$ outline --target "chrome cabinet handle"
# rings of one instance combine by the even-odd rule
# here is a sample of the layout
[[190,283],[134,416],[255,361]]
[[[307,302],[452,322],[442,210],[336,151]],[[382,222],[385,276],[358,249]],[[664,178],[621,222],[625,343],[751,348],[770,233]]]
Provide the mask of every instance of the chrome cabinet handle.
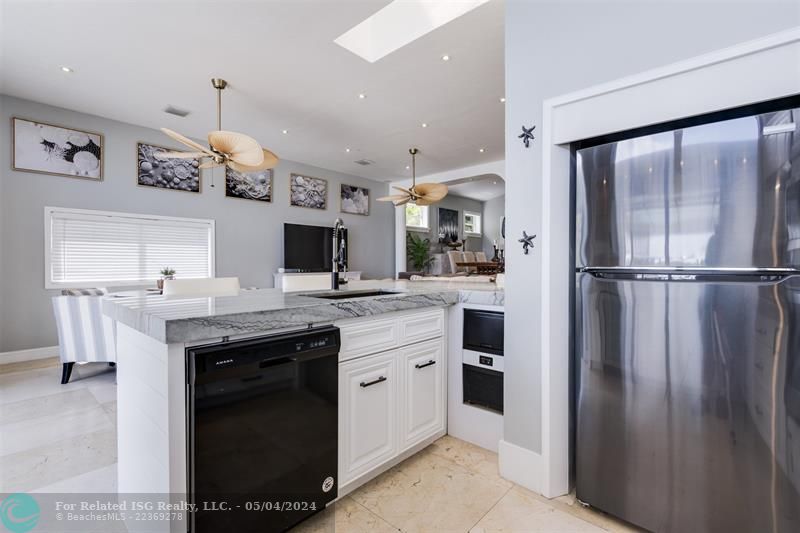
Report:
[[423,364],[415,364],[415,368],[418,369],[427,368],[425,367],[431,366],[436,364],[436,361],[434,360],[429,360],[429,361]]
[[362,382],[360,383],[360,387],[364,388],[377,384],[387,381],[387,379],[385,376],[381,376],[376,379],[372,381],[368,382]]

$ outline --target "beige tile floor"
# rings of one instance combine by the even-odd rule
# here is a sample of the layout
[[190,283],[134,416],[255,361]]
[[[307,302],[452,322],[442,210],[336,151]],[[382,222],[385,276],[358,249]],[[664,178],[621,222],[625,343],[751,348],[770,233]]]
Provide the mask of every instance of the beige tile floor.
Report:
[[[496,454],[446,435],[427,448],[368,483],[293,530],[300,533],[332,532],[359,533],[403,532],[414,533],[567,532],[638,531],[607,516],[582,507],[570,496],[548,500],[498,476]],[[0,366],[0,493],[21,491],[91,493],[116,491],[116,403],[114,371],[101,364],[77,366],[68,385],[59,385],[60,368],[52,361]]]

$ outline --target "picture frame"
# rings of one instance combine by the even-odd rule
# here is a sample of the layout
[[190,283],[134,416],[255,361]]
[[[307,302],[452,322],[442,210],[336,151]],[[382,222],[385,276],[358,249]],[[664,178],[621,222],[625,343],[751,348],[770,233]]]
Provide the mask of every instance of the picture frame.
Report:
[[159,160],[152,155],[159,151],[174,151],[175,149],[144,142],[136,142],[136,174],[137,186],[150,188],[185,192],[202,193],[202,176],[199,168],[200,162],[199,158],[191,159],[169,159]]
[[350,214],[369,216],[370,204],[370,191],[368,188],[344,184],[340,184],[340,212]]
[[445,235],[442,239],[440,236],[440,242],[447,243],[459,241],[460,230],[459,215],[459,211],[447,208],[439,207],[438,210],[438,235]]
[[328,192],[328,180],[301,174],[291,173],[289,185],[289,198],[291,206],[323,210],[327,210]]
[[15,171],[70,177],[102,182],[104,175],[104,136],[100,133],[42,122],[15,116],[11,118],[12,158],[11,168]]
[[225,168],[225,197],[266,202],[271,203],[274,195],[274,175],[273,168],[251,173],[241,173],[227,167]]

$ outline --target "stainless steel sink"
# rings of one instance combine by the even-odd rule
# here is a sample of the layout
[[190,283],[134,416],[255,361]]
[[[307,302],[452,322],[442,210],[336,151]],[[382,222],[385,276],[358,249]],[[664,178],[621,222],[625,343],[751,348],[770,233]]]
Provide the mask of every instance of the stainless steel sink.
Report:
[[342,299],[348,299],[372,297],[399,294],[402,292],[381,290],[355,290],[351,291],[332,292],[322,293],[303,294],[302,296],[335,300]]

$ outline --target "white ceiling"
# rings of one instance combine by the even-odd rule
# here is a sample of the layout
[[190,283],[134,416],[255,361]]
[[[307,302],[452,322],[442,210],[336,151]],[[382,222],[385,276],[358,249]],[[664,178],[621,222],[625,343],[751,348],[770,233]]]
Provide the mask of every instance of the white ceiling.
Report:
[[[284,158],[384,181],[408,177],[408,147],[419,146],[417,169],[420,176],[503,158],[504,145],[504,105],[498,101],[504,91],[504,8],[502,0],[493,0],[372,64],[333,43],[335,38],[390,2],[386,0],[203,1],[177,0],[162,1],[78,0],[44,1],[0,0],[0,92],[7,94],[153,128],[165,126],[199,139],[215,127],[215,95],[209,79],[222,76],[231,84],[223,95],[223,128],[248,133]],[[161,112],[169,104],[192,111],[182,119]],[[365,168],[353,162],[361,157],[376,161]],[[70,75],[60,71],[61,65],[75,69]],[[442,54],[449,54],[451,61],[441,61]]]
[[487,174],[446,182],[448,186],[448,194],[472,199],[482,201],[487,201],[496,198],[505,194],[505,183],[502,178],[494,174]]

